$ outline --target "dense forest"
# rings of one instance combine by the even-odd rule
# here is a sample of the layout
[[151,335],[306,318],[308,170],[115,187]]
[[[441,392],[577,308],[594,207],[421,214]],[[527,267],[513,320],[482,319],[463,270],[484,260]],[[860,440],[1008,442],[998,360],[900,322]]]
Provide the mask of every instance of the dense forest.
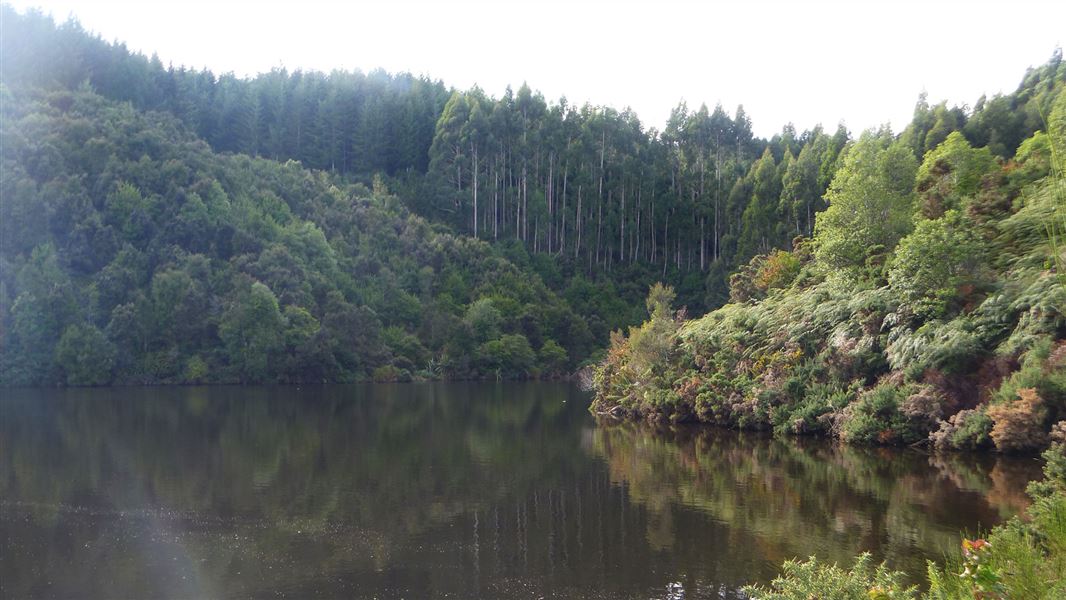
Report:
[[[1066,420],[1066,183],[1063,172],[1066,145],[1066,66],[1057,53],[1049,63],[1029,73],[1012,96],[980,103],[973,114],[957,113],[953,132],[931,127],[921,139],[922,113],[899,137],[886,130],[868,131],[846,145],[824,198],[828,206],[814,217],[813,235],[796,237],[791,248],[757,255],[730,277],[730,303],[691,322],[672,311],[673,291],[658,284],[646,300],[651,319],[625,334],[613,334],[609,355],[596,372],[597,395],[593,411],[672,421],[699,421],[734,427],[837,437],[850,442],[881,444],[927,443],[949,449],[993,447],[1001,451],[1035,451],[1048,445],[1052,429]],[[993,122],[1037,125],[1037,130],[987,128]]]
[[[662,280],[673,284],[684,303],[698,313],[727,300],[727,274],[756,252],[787,243],[793,235],[808,231],[848,133],[840,126],[830,135],[820,128],[799,134],[790,125],[769,141],[754,138],[743,106],[728,114],[722,107],[690,109],[679,104],[663,132],[645,128],[632,111],[568,103],[564,97],[552,103],[526,85],[493,99],[480,90],[455,91],[438,82],[405,74],[333,72],[329,74],[278,69],[250,79],[170,66],[89,34],[73,21],[59,25],[36,13],[20,15],[5,7],[3,73],[7,87],[78,89],[82,84],[107,99],[130,103],[136,110],[167,112],[218,153],[238,153],[299,164],[369,186],[375,176],[382,177],[411,211],[462,234],[499,242],[516,264],[536,270],[554,290],[593,283],[596,296],[624,299],[603,313],[609,329],[640,320],[639,307],[649,284]],[[761,204],[748,208],[756,185],[772,176],[777,182],[761,189]],[[783,181],[793,161],[782,218],[776,218]],[[935,121],[947,117],[926,106]]]
[[[42,14],[0,7],[0,386],[222,383],[281,383],[563,377],[587,366],[595,393],[590,410],[607,420],[646,420],[662,426],[689,423],[833,438],[856,444],[1028,453],[1045,450],[1044,480],[1030,484],[1028,501],[1012,490],[1011,506],[1029,503],[1028,514],[963,545],[962,555],[929,567],[927,594],[864,554],[848,569],[815,560],[787,562],[781,578],[743,591],[753,598],[1060,598],[1066,591],[1066,214],[1066,69],[1061,50],[1025,73],[1017,89],[956,107],[918,97],[912,120],[899,132],[886,126],[852,135],[842,124],[757,138],[744,108],[677,105],[662,130],[646,126],[632,110],[547,99],[525,83],[496,96],[408,73],[276,70],[250,77],[171,65]],[[788,509],[809,509],[773,470],[750,483],[715,482],[712,470],[679,487],[641,484],[653,472],[665,478],[738,455],[717,437],[698,437],[681,459],[623,426],[582,436],[636,501],[652,506],[684,493],[727,520],[754,519],[782,530],[782,546],[810,547],[809,532],[789,532]],[[530,415],[550,411],[548,423],[573,409],[526,395],[508,406],[463,406],[487,422],[530,433]],[[886,503],[911,489],[861,449],[839,449],[846,471],[879,474],[855,496]],[[233,425],[221,434],[242,437],[249,423],[228,414],[226,404],[150,408],[162,420],[194,425],[213,411]],[[510,470],[536,448],[502,436],[474,446]],[[768,456],[734,466],[745,473],[802,459],[778,439]],[[767,519],[729,493],[778,494],[786,503]],[[378,504],[408,533],[436,525],[420,514],[396,513],[386,493]],[[313,430],[285,429],[285,409],[266,401],[267,428],[298,440]],[[359,417],[350,402],[313,408],[334,434],[337,415]],[[470,450],[462,439],[429,436],[450,457]],[[343,472],[395,470],[372,455],[368,464],[342,464]],[[398,426],[437,422],[437,412],[416,412]],[[817,469],[814,478],[832,487],[856,485]],[[458,516],[461,493],[436,517]],[[634,469],[633,447],[655,466]],[[411,406],[374,405],[388,416]],[[430,469],[419,485],[441,487]],[[567,457],[551,448],[547,458],[563,465]]]
[[[677,303],[697,315],[730,301],[730,274],[816,233],[817,218],[853,141],[846,129],[797,131],[790,125],[768,140],[755,138],[743,109],[678,106],[662,131],[645,127],[632,111],[548,100],[525,84],[497,98],[407,74],[275,70],[250,78],[171,66],[90,34],[74,21],[59,24],[36,12],[21,14],[4,5],[0,68],[3,74],[3,201],[0,207],[0,378],[5,384],[236,381],[334,381],[420,377],[522,377],[570,373],[608,344],[609,332],[641,322],[648,287],[659,280],[673,286]],[[1047,65],[1029,72],[1016,93],[980,100],[972,109],[918,101],[913,122],[899,135],[880,133],[918,161],[954,134],[1001,163],[1038,130],[1062,71],[1057,53]]]

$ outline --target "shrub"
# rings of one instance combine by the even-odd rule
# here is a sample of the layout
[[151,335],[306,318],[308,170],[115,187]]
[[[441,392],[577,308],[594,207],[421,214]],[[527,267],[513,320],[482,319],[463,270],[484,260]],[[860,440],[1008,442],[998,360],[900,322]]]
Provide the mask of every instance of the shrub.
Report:
[[468,307],[464,320],[470,327],[476,340],[480,343],[498,337],[500,324],[502,320],[501,312],[494,306],[492,298],[479,298]]
[[538,356],[540,367],[543,373],[552,374],[556,374],[563,373],[566,369],[568,362],[568,356],[566,350],[559,345],[555,340],[547,339],[538,352]]
[[918,202],[921,213],[928,218],[936,218],[948,210],[963,208],[963,201],[976,195],[981,178],[995,166],[995,162],[988,147],[974,149],[960,132],[952,132],[940,145],[926,154],[916,174],[916,190],[918,194]]
[[1047,417],[1047,410],[1036,390],[1031,388],[1018,389],[1018,399],[1008,403],[995,404],[987,409],[988,416],[993,420],[994,425],[990,434],[998,450],[1006,452],[1029,451],[1042,448],[1047,445],[1048,437],[1044,424]]
[[391,365],[384,365],[373,369],[372,377],[375,382],[405,382],[413,380],[411,374],[408,370]]
[[966,318],[958,318],[946,322],[938,320],[926,323],[914,331],[901,326],[889,334],[889,342],[885,352],[889,366],[894,370],[903,371],[909,379],[918,379],[928,370],[933,369],[943,371],[950,374],[969,373],[973,370],[975,363],[987,353],[986,349],[972,322]]
[[207,379],[210,373],[210,368],[206,361],[199,355],[194,355],[186,361],[184,376],[185,383],[202,383]]
[[736,272],[729,276],[729,298],[731,302],[741,303],[751,300],[763,298],[762,292],[755,283],[755,278],[765,259],[765,255],[757,255],[746,264],[739,267]]
[[913,232],[901,240],[888,273],[889,284],[908,302],[916,313],[931,316],[938,316],[955,307],[960,300],[965,299],[965,291],[979,284],[979,267],[984,264],[985,245],[968,222],[956,211],[949,211],[940,219],[920,221]]
[[943,416],[944,397],[931,386],[926,385],[919,387],[900,404],[900,412],[907,420],[911,428],[915,431],[932,431]]
[[864,444],[893,444],[901,442],[911,442],[919,439],[918,430],[912,427],[900,410],[900,405],[909,396],[909,388],[895,385],[889,382],[885,382],[861,394],[857,401],[845,409],[841,432],[841,436],[845,441]]
[[631,327],[629,333],[629,366],[637,376],[643,376],[654,369],[661,371],[669,366],[669,360],[676,343],[676,335],[680,324],[671,312],[671,304],[675,296],[672,288],[656,283],[650,290],[646,302],[650,319],[639,327]]
[[115,349],[102,332],[91,324],[76,324],[66,328],[56,347],[55,360],[65,373],[65,380],[68,385],[103,385],[111,382],[115,356]]
[[1034,481],[1029,484],[1026,492],[1038,502],[1051,497],[1055,494],[1066,494],[1066,421],[1061,421],[1052,428],[1051,438],[1052,446],[1042,454],[1045,461],[1044,472],[1045,478],[1041,481]]
[[938,430],[931,433],[929,438],[935,448],[945,450],[973,450],[990,447],[993,443],[990,435],[993,425],[993,421],[983,410],[975,409],[968,409],[960,411],[945,421],[940,421]]
[[1066,409],[1066,342],[1052,343],[1050,338],[1040,337],[1023,357],[1021,368],[1004,381],[994,395],[999,402],[1010,402],[1019,397],[1022,389],[1033,388],[1049,409],[1058,413],[1055,417],[1061,416]]
[[768,254],[754,256],[746,265],[742,265],[729,279],[730,301],[739,303],[765,298],[768,290],[789,287],[800,272],[801,261],[795,254],[781,250],[776,250]]
[[535,355],[526,338],[519,334],[509,334],[482,344],[477,351],[477,357],[480,364],[485,371],[509,377],[519,377],[529,375],[535,366]]
[[765,260],[755,275],[754,282],[757,287],[765,292],[773,289],[786,287],[792,283],[800,269],[800,260],[790,252],[780,250],[776,250],[766,256]]
[[813,556],[806,561],[785,561],[781,575],[774,579],[768,587],[757,586],[747,586],[742,591],[754,600],[808,600],[814,598],[831,598],[839,600],[880,600],[917,598],[917,588],[906,586],[904,573],[891,571],[883,563],[873,568],[871,554],[863,553],[858,557],[850,570],[840,568],[836,564],[828,565],[820,563]]

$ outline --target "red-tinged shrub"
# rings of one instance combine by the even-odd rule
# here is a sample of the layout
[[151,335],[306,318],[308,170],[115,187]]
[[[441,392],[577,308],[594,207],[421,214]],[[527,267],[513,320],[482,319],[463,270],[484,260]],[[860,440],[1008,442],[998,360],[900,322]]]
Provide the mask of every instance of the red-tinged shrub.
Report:
[[1020,452],[1037,450],[1046,446],[1049,438],[1044,425],[1047,415],[1047,410],[1037,391],[1032,388],[1023,388],[1018,390],[1018,399],[1013,402],[993,405],[988,408],[987,413],[995,423],[990,434],[998,450],[1006,452]]

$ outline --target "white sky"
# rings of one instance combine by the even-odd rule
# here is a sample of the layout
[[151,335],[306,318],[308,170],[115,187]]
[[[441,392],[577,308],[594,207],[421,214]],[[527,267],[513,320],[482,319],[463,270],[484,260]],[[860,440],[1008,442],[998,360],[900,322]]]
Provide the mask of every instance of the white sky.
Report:
[[829,130],[842,120],[854,132],[889,121],[897,131],[908,122],[920,91],[927,90],[930,102],[974,103],[981,94],[1013,91],[1028,67],[1043,64],[1066,39],[1066,0],[958,1],[746,2],[543,0],[539,2],[429,1],[275,2],[80,0],[11,0],[16,9],[37,6],[61,21],[74,14],[86,28],[149,55],[155,51],[165,63],[250,75],[283,65],[290,70],[381,69],[425,74],[462,90],[476,84],[494,96],[525,81],[552,101],[565,94],[570,102],[632,107],[646,125],[661,128],[673,107],[683,98],[692,109],[721,102],[730,114],[741,102],[752,119],[756,135],[769,137],[790,120],[801,131],[822,122]]

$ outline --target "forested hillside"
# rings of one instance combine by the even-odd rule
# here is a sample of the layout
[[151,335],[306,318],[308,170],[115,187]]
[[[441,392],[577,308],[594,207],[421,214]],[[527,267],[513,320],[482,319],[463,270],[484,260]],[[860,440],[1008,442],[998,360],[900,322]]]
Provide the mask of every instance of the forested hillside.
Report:
[[[166,65],[86,32],[75,21],[57,25],[49,17],[2,7],[3,183],[0,265],[5,383],[56,383],[345,380],[354,378],[526,376],[570,371],[608,343],[608,333],[643,320],[643,299],[652,282],[667,282],[692,315],[728,302],[731,272],[811,234],[851,140],[844,127],[797,132],[789,125],[768,141],[754,137],[745,111],[679,105],[662,131],[644,126],[632,111],[548,100],[525,84],[495,99],[478,89],[454,90],[437,81],[405,74],[276,70],[250,78]],[[1052,82],[1062,79],[1059,54],[1048,64],[1029,73],[1016,93],[980,100],[973,108],[917,103],[913,122],[892,144],[918,161],[955,132],[999,165],[1042,125]],[[237,318],[236,304],[260,295],[269,314],[276,299],[279,333],[238,341],[223,317]],[[308,313],[307,335],[317,340],[314,353],[286,332],[300,321]],[[71,365],[72,359],[98,354],[97,365]],[[256,367],[241,367],[242,354],[257,354]],[[54,309],[44,309],[44,296],[59,298]]]
[[164,113],[142,113],[88,91],[19,91],[3,88],[3,203],[0,215],[0,302],[3,329],[1,374],[5,384],[144,382],[344,381],[359,378],[523,376],[564,373],[593,349],[594,340],[584,321],[536,277],[522,272],[483,242],[450,234],[411,214],[380,184],[371,190],[359,184],[345,184],[294,163],[215,153]]
[[494,99],[480,90],[455,91],[436,81],[405,74],[274,70],[248,79],[163,64],[87,33],[75,21],[58,25],[36,12],[20,15],[5,6],[1,64],[6,86],[74,89],[84,84],[105,98],[130,103],[135,109],[168,112],[216,151],[298,162],[370,186],[373,176],[382,176],[410,210],[435,222],[446,223],[459,233],[498,242],[518,265],[536,270],[554,290],[573,288],[570,297],[596,296],[611,306],[596,308],[603,332],[638,321],[642,299],[650,283],[662,280],[673,284],[683,302],[698,313],[726,301],[728,273],[753,254],[786,244],[794,235],[808,231],[848,133],[841,127],[830,135],[819,128],[800,134],[789,126],[771,140],[755,139],[742,106],[729,114],[722,108],[677,106],[664,132],[646,128],[632,111],[548,100],[525,84]]
[[[930,443],[939,448],[995,448],[1001,451],[1032,451],[1048,445],[1052,427],[1066,419],[1066,165],[1066,66],[1057,54],[1046,66],[1031,72],[1012,96],[981,103],[972,116],[960,111],[950,133],[934,125],[921,136],[923,114],[899,137],[886,130],[867,132],[847,145],[824,198],[828,207],[816,215],[812,237],[797,237],[791,249],[758,255],[730,278],[731,303],[688,323],[672,311],[673,291],[656,285],[647,299],[650,321],[613,336],[611,350],[596,374],[597,394],[593,411],[661,420],[706,422],[734,427],[831,436],[852,442],[883,444]],[[1037,123],[1034,132],[1010,123]]]

